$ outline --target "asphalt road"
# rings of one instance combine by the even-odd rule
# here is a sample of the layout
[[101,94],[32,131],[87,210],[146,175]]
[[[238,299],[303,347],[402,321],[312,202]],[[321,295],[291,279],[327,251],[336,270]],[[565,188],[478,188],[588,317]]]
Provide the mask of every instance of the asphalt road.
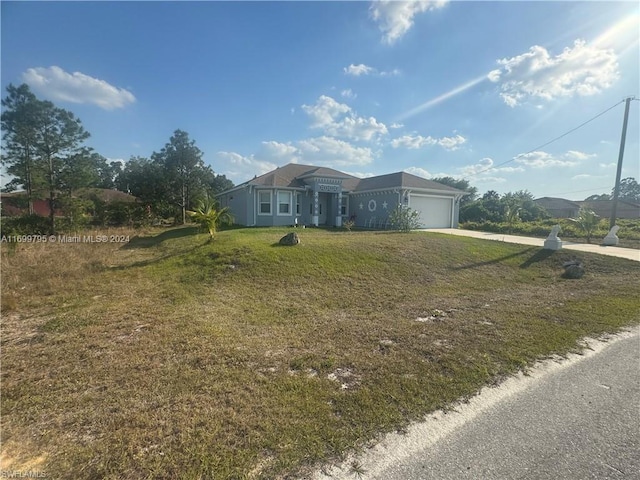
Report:
[[[631,333],[595,347],[598,351],[553,364],[548,362],[528,376],[508,380],[500,387],[484,390],[467,405],[461,405],[458,412],[432,417],[407,435],[386,440],[356,460],[365,472],[361,479],[409,480],[514,479],[640,479],[640,328],[636,327]],[[322,475],[315,478],[356,478],[348,463],[340,468],[334,468],[330,477]]]

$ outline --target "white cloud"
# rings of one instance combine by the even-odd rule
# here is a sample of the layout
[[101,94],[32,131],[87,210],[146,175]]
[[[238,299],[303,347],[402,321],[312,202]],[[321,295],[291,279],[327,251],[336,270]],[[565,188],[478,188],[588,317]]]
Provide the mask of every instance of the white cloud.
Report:
[[375,68],[362,64],[355,65],[350,63],[349,67],[345,67],[343,70],[345,74],[353,76],[367,75],[376,72]]
[[290,143],[282,143],[274,141],[264,141],[262,143],[263,147],[269,156],[280,158],[284,158],[295,159],[295,155],[297,152],[297,148]]
[[135,96],[125,89],[115,87],[103,80],[91,77],[79,72],[69,73],[56,66],[46,68],[42,67],[30,68],[22,75],[23,81],[29,85],[37,92],[55,101],[63,101],[82,104],[94,104],[106,110],[111,110],[124,107],[136,101]]
[[423,178],[429,179],[434,177],[428,171],[422,168],[418,167],[410,167],[403,170],[406,172]]
[[398,69],[392,69],[394,70],[386,71],[380,71],[379,74],[381,76],[397,76],[401,74],[401,71]]
[[371,163],[376,155],[370,148],[355,146],[348,142],[328,136],[320,136],[293,142],[282,143],[275,141],[268,141],[262,142],[262,147],[256,156],[261,160],[256,160],[255,156],[246,157],[221,152],[225,158],[230,159],[232,164],[251,167],[255,165],[268,171],[274,168],[276,164],[280,165],[288,163],[295,163],[310,164],[335,168],[367,165]]
[[350,63],[349,67],[344,67],[343,70],[346,75],[356,76],[367,75],[390,76],[397,76],[401,74],[401,71],[397,68],[392,70],[386,71],[379,71],[378,69],[362,64],[355,65]]
[[405,126],[401,123],[392,123],[389,128],[393,129],[397,129],[402,128]]
[[495,69],[497,70],[492,70],[487,76],[488,79],[492,82],[497,82],[500,80],[501,70],[499,69]]
[[536,98],[548,100],[564,97],[594,95],[612,86],[619,77],[617,57],[613,50],[600,48],[588,44],[582,40],[576,40],[572,48],[568,47],[560,54],[553,56],[542,46],[532,46],[529,51],[514,57],[497,60],[502,67],[489,73],[488,78],[493,82],[500,82],[501,96],[506,105],[513,107],[518,105],[528,98]]
[[342,121],[327,126],[325,130],[328,134],[351,139],[358,141],[370,141],[381,135],[387,134],[388,130],[384,124],[378,121],[373,117],[368,118],[353,116],[345,117]]
[[333,167],[351,166],[358,165],[360,166],[370,164],[374,158],[374,154],[370,148],[354,146],[347,142],[327,136],[315,137],[297,142],[298,147],[298,151],[303,163]]
[[342,104],[330,97],[323,95],[318,98],[315,105],[302,105],[302,109],[311,118],[312,122],[311,127],[316,128],[323,128],[334,123],[336,119],[343,115],[351,112],[351,108],[347,104]]
[[594,157],[594,155],[571,150],[559,157],[543,151],[536,151],[518,155],[514,158],[517,163],[534,168],[544,168],[557,166],[562,167],[569,167],[578,165],[582,161]]
[[392,44],[405,34],[413,25],[413,19],[415,15],[423,12],[437,9],[442,7],[448,3],[447,0],[439,0],[435,1],[425,0],[406,1],[384,0],[372,2],[370,9],[370,14],[373,20],[377,22],[380,30],[383,34],[383,43]]
[[458,168],[462,177],[473,176],[491,172],[493,174],[500,172],[506,173],[521,172],[525,171],[523,167],[494,167],[494,160],[488,157],[485,157],[478,161],[477,163]]
[[345,89],[341,91],[341,96],[345,98],[353,99],[357,97],[357,95],[353,93],[354,92],[350,89]]
[[586,160],[590,158],[593,158],[597,156],[596,154],[589,154],[582,152],[573,150],[569,150],[565,155],[566,158],[571,158],[577,160]]
[[588,174],[580,174],[572,177],[571,176],[571,180],[581,180],[591,178],[595,176]]
[[343,172],[356,177],[361,178],[367,178],[375,176],[375,174],[370,172],[360,172],[348,171],[342,170]]
[[255,175],[261,175],[277,168],[276,164],[267,161],[256,159],[253,154],[247,157],[234,152],[221,151],[216,153],[220,159],[226,162],[224,167],[220,169],[231,179],[235,182],[242,182],[253,177]]
[[618,165],[616,164],[618,163],[612,162],[607,164],[603,163],[601,163],[598,165],[602,168],[614,168]]
[[326,134],[350,139],[358,141],[370,141],[388,133],[386,126],[372,117],[365,118],[356,115],[348,105],[340,103],[330,97],[322,95],[317,99],[315,106],[303,105],[302,108],[312,120],[311,128],[322,128]]
[[451,137],[434,138],[430,136],[425,137],[420,135],[406,135],[396,138],[391,141],[391,146],[394,148],[404,147],[410,149],[418,149],[427,146],[438,145],[450,151],[457,150],[459,146],[465,143],[466,139],[460,135],[456,135]]

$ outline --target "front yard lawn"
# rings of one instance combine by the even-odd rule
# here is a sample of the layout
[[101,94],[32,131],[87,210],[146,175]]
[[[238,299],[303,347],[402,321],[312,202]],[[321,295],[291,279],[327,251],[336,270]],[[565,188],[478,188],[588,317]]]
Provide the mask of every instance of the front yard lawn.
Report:
[[[220,232],[213,242],[189,227],[135,236],[129,244],[26,244],[12,250],[2,244],[2,469],[44,472],[48,478],[81,479],[185,479],[296,478],[385,432],[401,429],[429,412],[466,397],[541,358],[578,349],[580,337],[612,332],[640,321],[640,263],[615,258],[428,233],[348,232],[313,229],[299,230],[302,243],[294,247],[276,246],[286,229],[237,229]],[[580,280],[561,279],[562,263],[576,256],[584,262],[586,275]]]

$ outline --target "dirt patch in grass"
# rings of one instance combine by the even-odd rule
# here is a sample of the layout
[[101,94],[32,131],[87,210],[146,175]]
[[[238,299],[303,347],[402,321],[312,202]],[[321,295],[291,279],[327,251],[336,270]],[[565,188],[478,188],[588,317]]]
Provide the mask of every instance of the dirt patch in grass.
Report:
[[221,232],[213,243],[187,229],[142,235],[127,245],[23,245],[11,253],[2,246],[2,294],[15,298],[10,310],[2,313],[2,468],[22,468],[39,458],[38,469],[55,478],[288,478],[369,441],[381,433],[396,430],[434,410],[443,407],[544,357],[577,349],[580,337],[610,332],[639,321],[640,263],[580,253],[587,272],[581,280],[562,280],[562,263],[577,254],[562,251],[546,253],[537,248],[422,233],[408,234],[304,230],[301,244],[292,248],[272,247],[286,229],[244,229]]

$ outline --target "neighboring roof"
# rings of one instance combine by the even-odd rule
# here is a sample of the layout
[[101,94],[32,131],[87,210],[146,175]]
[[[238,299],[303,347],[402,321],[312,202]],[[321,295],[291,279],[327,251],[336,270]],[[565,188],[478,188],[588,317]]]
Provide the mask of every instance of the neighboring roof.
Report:
[[[614,201],[610,199],[604,199],[602,200],[589,200],[576,202],[579,204],[585,206],[603,206],[610,207]],[[640,203],[635,202],[622,198],[618,198],[618,205],[622,204],[637,208],[640,208]]]
[[410,188],[464,194],[464,191],[404,172],[400,172],[362,179],[330,168],[290,163],[241,184],[227,191],[230,191],[248,185],[271,187],[294,188],[303,188],[305,184],[303,179],[311,177],[318,177],[342,179],[345,190],[355,192],[359,192],[392,188]]
[[535,199],[534,202],[547,206],[553,205],[554,208],[564,208],[568,207],[579,208],[580,204],[576,202],[562,198],[554,197],[540,197],[542,198]]
[[127,193],[113,189],[95,188],[85,188],[75,192],[73,196],[83,198],[88,198],[95,197],[102,201],[107,203],[116,202],[122,202],[133,203],[137,201],[137,197]]

